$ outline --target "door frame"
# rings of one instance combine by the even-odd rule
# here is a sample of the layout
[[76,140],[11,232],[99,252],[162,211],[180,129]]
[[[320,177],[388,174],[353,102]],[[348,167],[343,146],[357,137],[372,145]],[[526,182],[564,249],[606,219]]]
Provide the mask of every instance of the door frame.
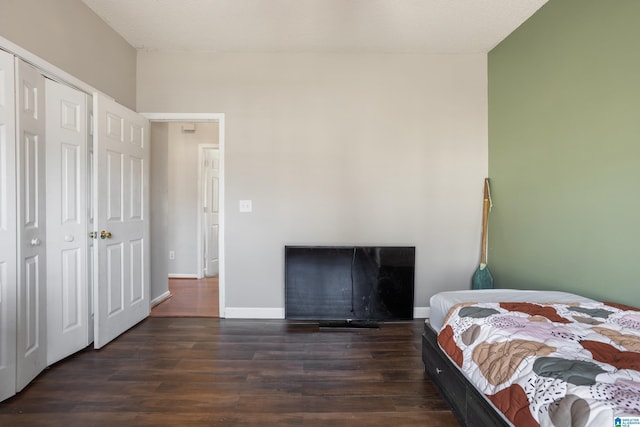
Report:
[[[203,171],[202,162],[205,150],[212,149],[219,150],[219,145],[206,143],[207,144],[198,144],[198,203],[197,210],[198,208],[197,221],[197,271],[198,279],[201,279],[205,277],[204,270],[205,270],[204,255],[204,247],[203,236],[206,232],[203,228],[204,220],[203,216],[204,204],[204,197],[202,184],[203,176]],[[220,203],[220,198],[218,193],[218,203]],[[219,232],[221,227],[219,225]]]
[[[151,112],[141,112],[140,114],[152,122],[218,122],[218,145],[220,166],[219,187],[219,234],[218,238],[219,254],[219,318],[225,318],[226,301],[225,274],[225,177],[225,113],[185,113]],[[202,270],[201,266],[199,266],[198,274],[201,274]],[[200,252],[200,246],[197,251]]]

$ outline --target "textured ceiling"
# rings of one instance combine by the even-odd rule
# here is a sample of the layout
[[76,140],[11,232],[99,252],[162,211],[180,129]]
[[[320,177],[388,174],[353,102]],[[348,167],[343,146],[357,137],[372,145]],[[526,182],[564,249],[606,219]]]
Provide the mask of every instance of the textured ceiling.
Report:
[[466,53],[484,53],[489,51],[541,7],[548,0],[81,0],[137,49],[236,52],[358,52]]

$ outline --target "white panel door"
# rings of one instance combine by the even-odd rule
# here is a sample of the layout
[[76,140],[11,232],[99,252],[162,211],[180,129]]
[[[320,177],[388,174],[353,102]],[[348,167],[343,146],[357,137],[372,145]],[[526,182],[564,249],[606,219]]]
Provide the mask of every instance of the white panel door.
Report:
[[[93,139],[94,132],[93,131],[94,126],[93,105],[92,98],[88,95],[87,106],[87,154],[86,163],[87,167],[86,194],[87,230],[95,230],[94,205],[94,200],[93,193],[95,188],[94,184],[95,176],[94,172]],[[95,262],[95,239],[88,239],[87,255],[88,259],[87,264],[88,292],[88,304],[87,308],[88,322],[88,343],[94,342],[94,309],[95,303],[94,294],[96,287],[94,270]]]
[[94,346],[100,348],[131,327],[148,316],[150,311],[149,190],[149,124],[146,119],[100,94],[96,93],[93,98],[95,119],[94,138],[94,150],[96,179],[94,196],[95,210],[95,229],[97,233],[95,274],[97,278]]
[[46,248],[47,268],[47,364],[50,365],[88,346],[88,294],[87,259],[86,162],[86,123],[87,117],[86,108],[87,96],[79,91],[48,79],[45,86],[46,96],[46,166],[47,244]]
[[217,276],[219,271],[219,251],[218,247],[219,225],[219,150],[216,148],[203,148],[204,158],[202,167],[203,173],[203,201],[205,240],[205,276],[210,277]]
[[17,391],[21,390],[39,373],[46,367],[46,311],[45,190],[45,139],[44,78],[37,70],[16,58],[16,106],[17,178],[18,199],[17,208],[18,237],[17,252],[17,282],[18,286],[17,303]]
[[16,266],[17,262],[16,253],[16,177],[15,126],[14,71],[14,61],[13,56],[0,50],[0,402],[16,393],[16,303],[17,277]]

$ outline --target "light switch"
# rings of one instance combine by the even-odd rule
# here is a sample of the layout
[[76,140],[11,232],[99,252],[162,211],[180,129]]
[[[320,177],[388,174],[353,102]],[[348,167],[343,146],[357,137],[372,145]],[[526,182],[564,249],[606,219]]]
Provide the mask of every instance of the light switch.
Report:
[[241,213],[245,213],[252,212],[252,200],[240,200],[239,203],[239,210]]

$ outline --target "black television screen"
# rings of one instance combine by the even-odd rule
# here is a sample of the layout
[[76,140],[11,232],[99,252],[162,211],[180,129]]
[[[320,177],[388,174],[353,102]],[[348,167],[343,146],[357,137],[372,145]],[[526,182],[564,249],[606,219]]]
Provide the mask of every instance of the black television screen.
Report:
[[289,319],[310,320],[343,320],[376,321],[405,320],[413,319],[415,247],[403,247],[344,246],[336,247],[309,246],[285,246],[285,317]]

